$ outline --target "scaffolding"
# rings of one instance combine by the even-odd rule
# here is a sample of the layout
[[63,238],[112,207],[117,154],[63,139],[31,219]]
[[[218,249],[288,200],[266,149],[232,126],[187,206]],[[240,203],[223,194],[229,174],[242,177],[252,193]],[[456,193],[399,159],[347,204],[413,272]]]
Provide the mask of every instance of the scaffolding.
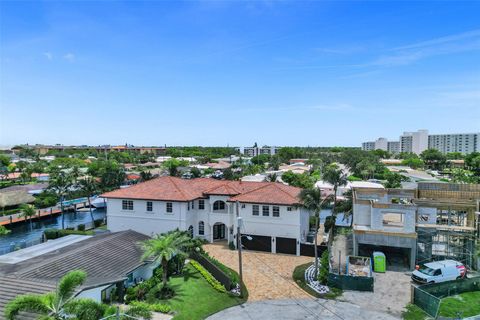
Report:
[[416,263],[421,264],[434,261],[449,259],[453,259],[461,262],[469,268],[476,268],[475,243],[477,236],[474,228],[470,228],[448,225],[417,225],[417,246]]

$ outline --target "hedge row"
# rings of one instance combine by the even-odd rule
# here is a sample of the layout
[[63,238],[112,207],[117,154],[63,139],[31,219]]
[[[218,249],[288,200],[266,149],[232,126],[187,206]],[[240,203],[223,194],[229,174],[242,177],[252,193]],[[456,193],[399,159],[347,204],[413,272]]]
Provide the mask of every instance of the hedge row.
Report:
[[201,255],[204,257],[217,267],[230,278],[231,281],[234,286],[239,283],[239,275],[226,266],[216,259],[208,254],[208,252],[206,252]]
[[53,229],[45,229],[44,232],[46,239],[50,239],[48,240],[60,238],[64,236],[71,235],[92,235],[95,233],[92,231],[79,231],[73,230]]
[[190,262],[193,267],[198,270],[201,274],[212,287],[216,290],[223,293],[226,293],[227,291],[224,286],[209,273],[204,267],[200,265],[197,261],[191,260]]
[[166,314],[170,313],[172,310],[171,306],[166,304],[162,304],[158,303],[150,304],[146,302],[134,301],[133,301],[128,305],[144,308],[149,310],[153,312],[158,312]]

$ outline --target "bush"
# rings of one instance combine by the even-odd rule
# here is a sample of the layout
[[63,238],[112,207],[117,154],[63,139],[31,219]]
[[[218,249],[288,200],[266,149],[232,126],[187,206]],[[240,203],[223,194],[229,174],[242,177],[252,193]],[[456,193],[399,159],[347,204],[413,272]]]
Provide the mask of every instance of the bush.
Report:
[[347,180],[351,182],[356,181],[362,181],[362,179],[358,177],[351,175],[347,177]]
[[79,231],[71,229],[64,229],[66,230],[58,229],[46,229],[45,231],[44,229],[44,234],[47,240],[56,239],[64,236],[71,235],[92,235],[95,233],[92,231]]
[[325,250],[322,254],[320,262],[320,267],[318,277],[319,282],[324,285],[327,285],[329,270],[329,254],[328,250]]
[[226,293],[227,291],[223,285],[217,280],[204,268],[197,261],[191,260],[190,262],[193,267],[198,270],[201,274],[212,287],[216,290],[223,293]]
[[155,312],[165,313],[166,314],[171,312],[172,310],[170,306],[166,304],[155,303],[151,304],[144,302],[135,301],[130,304],[132,306],[140,306],[149,310]]
[[174,289],[168,286],[169,285],[163,286],[162,284],[158,284],[152,288],[148,293],[146,296],[146,300],[150,302],[158,300],[164,300],[171,299],[175,294],[175,293]]
[[233,241],[230,241],[229,244],[229,249],[231,250],[235,250],[235,248],[236,250],[235,245]]
[[201,255],[208,260],[217,267],[230,278],[231,281],[233,286],[236,286],[237,283],[239,283],[239,275],[226,266],[216,259],[210,256],[209,256],[207,252]]
[[95,221],[94,219],[94,224],[95,228],[97,228],[103,225],[104,221],[103,219],[96,219]]
[[85,224],[80,224],[77,226],[77,230],[80,231],[85,231]]

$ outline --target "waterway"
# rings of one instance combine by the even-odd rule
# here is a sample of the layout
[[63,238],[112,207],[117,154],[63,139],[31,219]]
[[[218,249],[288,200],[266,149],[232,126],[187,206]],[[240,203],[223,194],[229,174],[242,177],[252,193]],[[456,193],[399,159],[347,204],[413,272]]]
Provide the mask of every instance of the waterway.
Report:
[[[0,254],[4,254],[10,251],[9,249],[13,246],[22,246],[26,245],[29,246],[36,242],[40,242],[42,237],[43,231],[50,228],[55,228],[62,229],[62,215],[55,215],[41,218],[40,220],[34,219],[32,223],[33,229],[31,229],[30,222],[21,222],[11,225],[5,226],[11,231],[8,235],[0,237]],[[65,218],[65,228],[72,227],[76,227],[77,225],[91,222],[90,212],[86,211],[82,211],[80,212],[68,212],[64,214]],[[94,219],[101,219],[105,217],[105,209],[97,209],[93,211]]]

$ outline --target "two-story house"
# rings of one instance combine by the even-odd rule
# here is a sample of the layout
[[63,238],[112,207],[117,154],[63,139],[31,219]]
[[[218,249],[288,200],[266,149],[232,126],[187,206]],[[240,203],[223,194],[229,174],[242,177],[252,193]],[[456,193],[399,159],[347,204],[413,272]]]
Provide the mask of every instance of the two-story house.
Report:
[[150,236],[176,229],[189,231],[192,236],[204,238],[210,242],[218,240],[236,241],[237,216],[242,218],[241,234],[250,235],[242,240],[247,248],[265,251],[300,254],[300,243],[305,242],[309,227],[309,212],[300,206],[299,197],[300,189],[279,183],[263,182],[223,181],[205,178],[187,180],[174,177],[160,177],[128,188],[115,190],[101,195],[108,199],[107,210],[108,228],[112,231],[117,231],[131,229]]

